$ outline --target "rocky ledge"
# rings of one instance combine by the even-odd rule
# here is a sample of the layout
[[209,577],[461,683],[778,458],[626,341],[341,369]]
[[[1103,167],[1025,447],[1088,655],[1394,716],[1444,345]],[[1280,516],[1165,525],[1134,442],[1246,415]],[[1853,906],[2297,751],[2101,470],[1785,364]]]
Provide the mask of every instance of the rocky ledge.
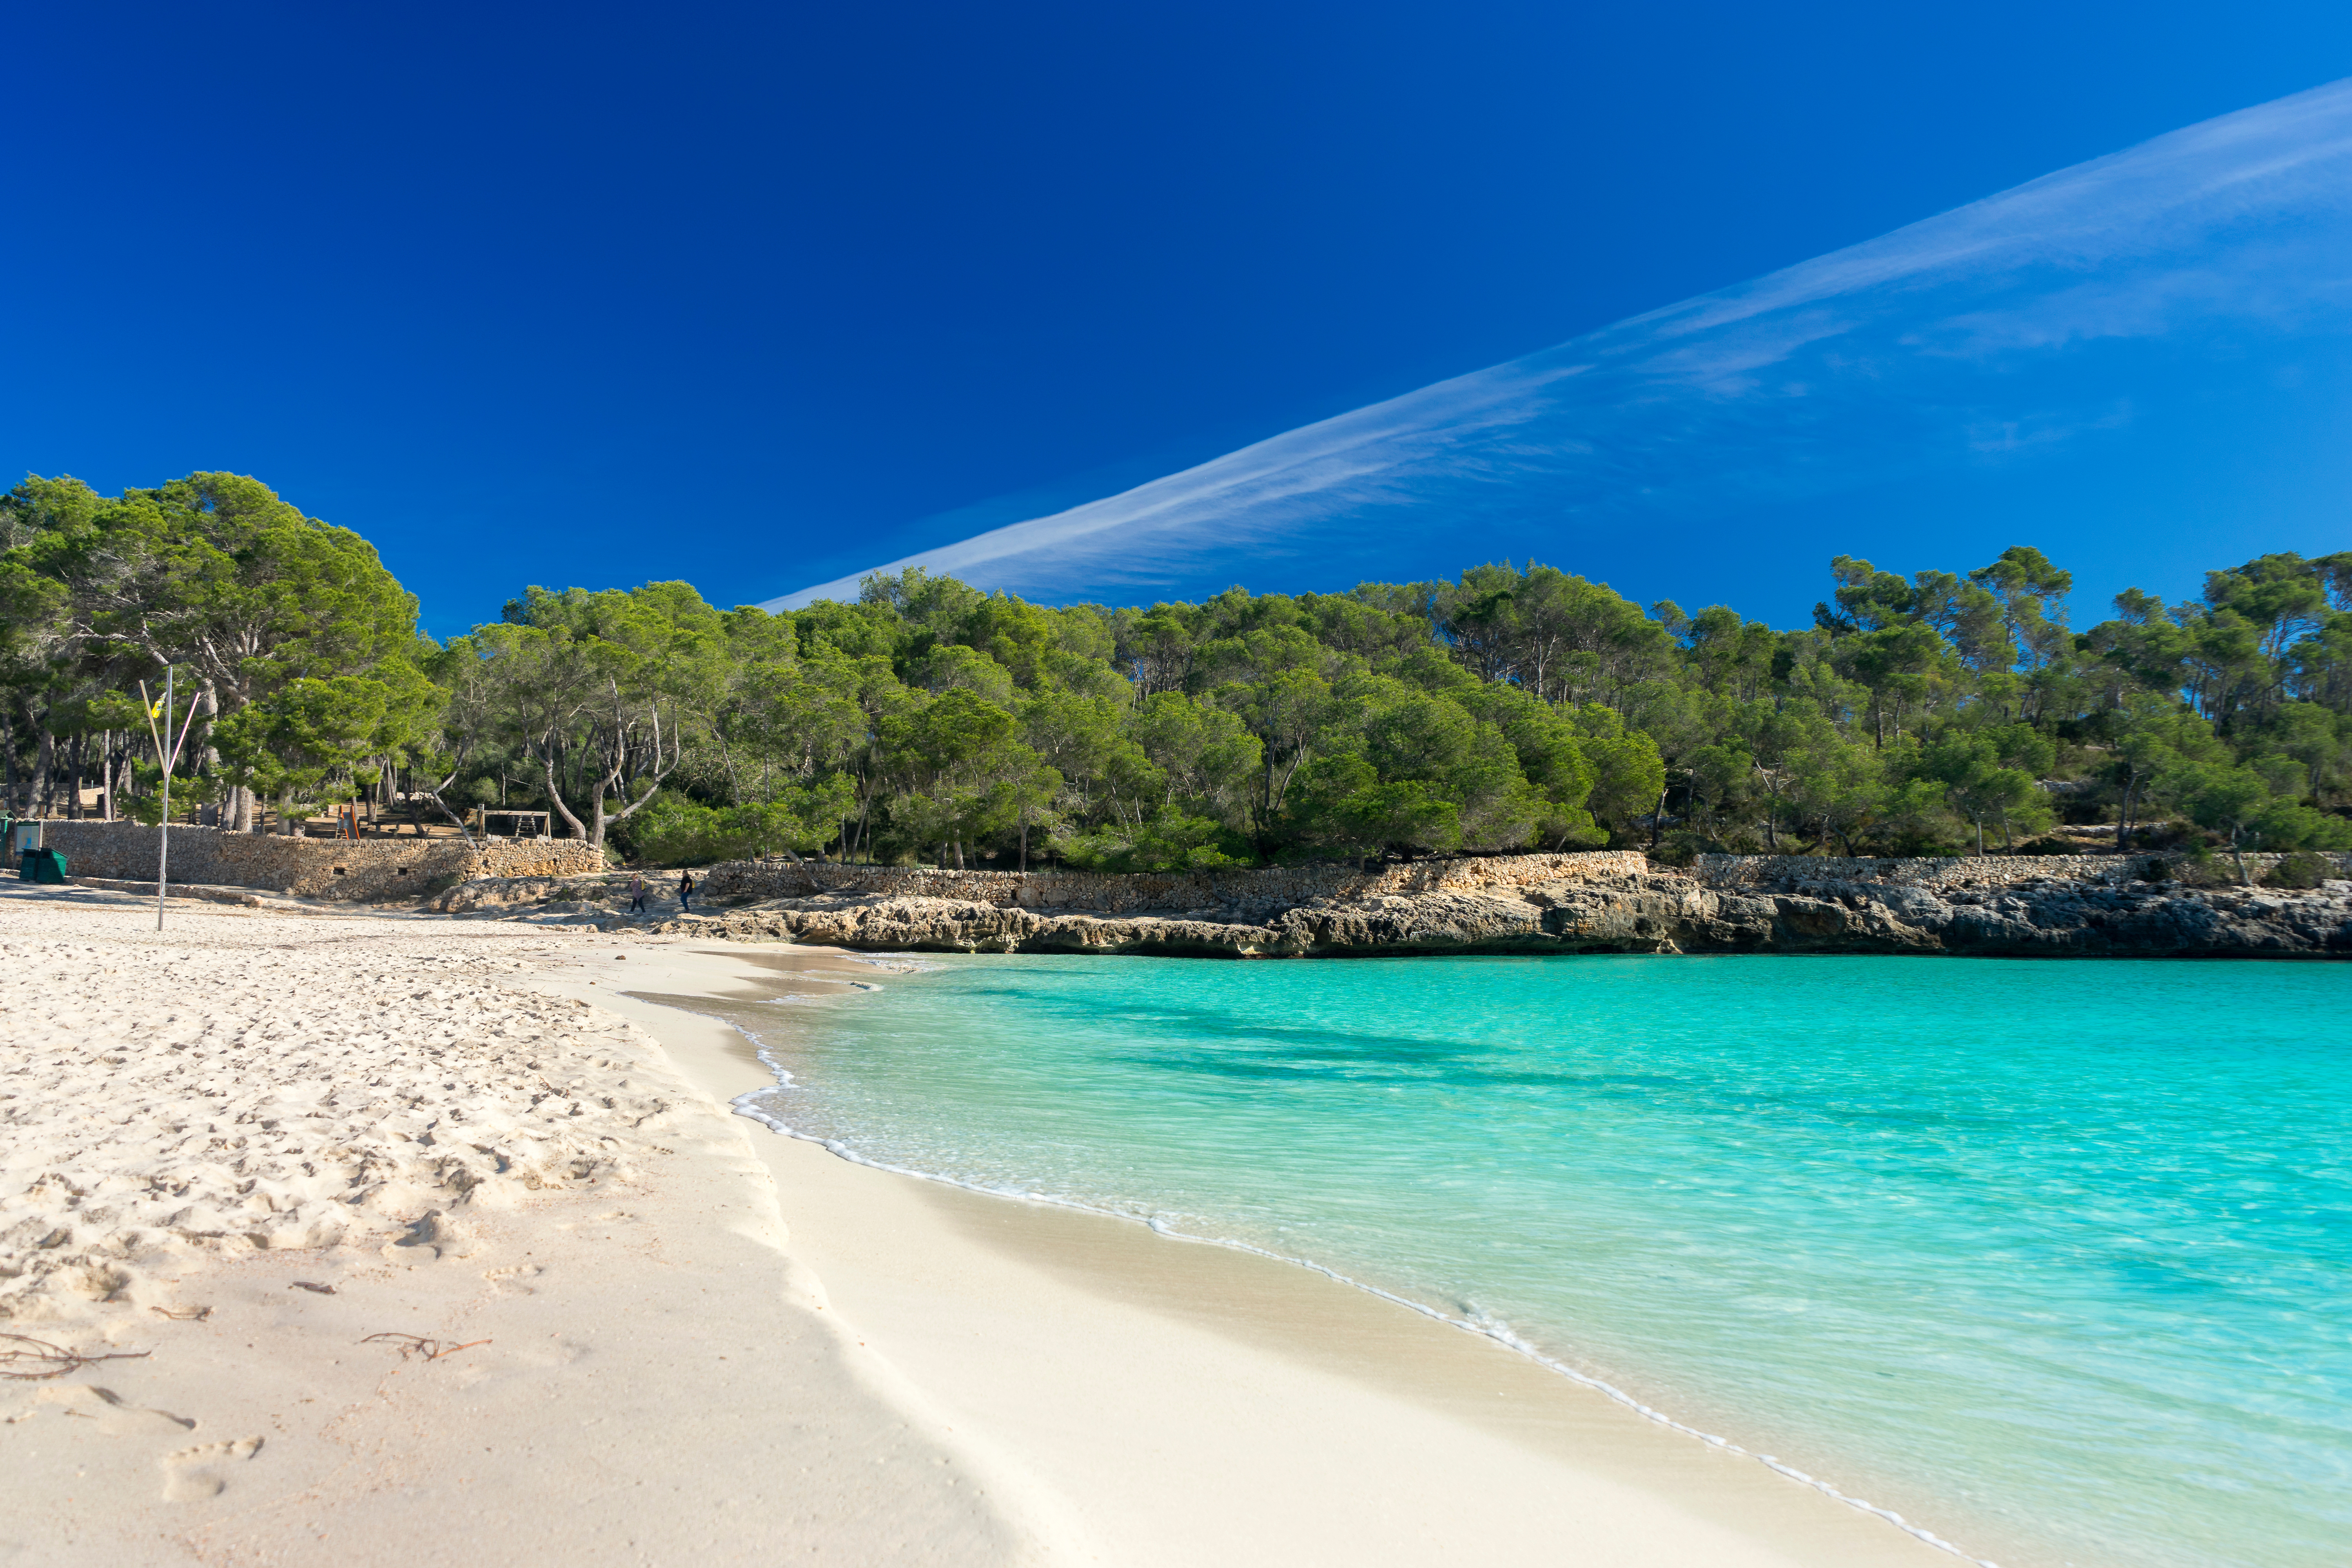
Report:
[[1939,887],[1797,872],[1735,886],[1661,868],[1473,891],[1440,890],[1313,898],[1271,911],[1234,907],[1098,913],[946,898],[836,891],[770,899],[655,929],[708,938],[800,942],[879,951],[1116,953],[1198,957],[1272,957],[1625,952],[1859,952],[2074,957],[2352,957],[2352,881],[2332,880],[2311,891],[2182,888],[2174,884],[2041,877],[1994,886]]

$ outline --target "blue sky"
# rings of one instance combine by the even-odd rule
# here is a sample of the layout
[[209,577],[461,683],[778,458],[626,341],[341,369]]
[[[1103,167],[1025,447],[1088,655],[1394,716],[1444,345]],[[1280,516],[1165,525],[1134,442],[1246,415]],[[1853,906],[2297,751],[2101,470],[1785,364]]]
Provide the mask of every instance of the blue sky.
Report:
[[[719,603],[759,601],[1121,490],[1263,441],[1824,257],[2153,137],[2352,76],[2352,14],[2325,5],[1618,6],[1175,6],[535,9],[16,8],[7,21],[9,246],[0,248],[0,464],[119,488],[210,467],[256,473],[309,511],[368,533],[443,634],[488,616],[526,583],[607,586],[683,576]],[[2110,335],[2093,353],[2018,354],[1988,395],[1932,377],[1927,405],[1853,397],[1807,426],[1792,483],[1784,439],[1750,429],[1755,462],[1672,463],[1664,432],[1606,403],[1613,437],[1694,490],[1646,510],[1552,466],[1506,505],[1472,507],[1443,485],[1344,516],[1331,531],[1181,531],[1150,566],[1074,549],[1018,585],[1045,598],[1348,585],[1531,553],[1647,599],[1727,600],[1782,623],[1802,619],[1839,549],[1900,565],[1975,565],[2010,542],[2038,542],[2094,585],[2192,593],[2198,571],[2267,549],[2344,547],[2347,363],[2326,260],[2340,235],[2287,196],[2281,234],[2314,242],[2273,267],[2262,310],[2189,311],[2189,330]],[[2196,244],[2188,243],[2110,262],[2136,278],[2196,276]],[[2200,231],[2208,258],[2233,268],[2250,237],[2223,221]],[[1947,270],[1928,307],[1952,321],[1974,282]],[[2062,297],[2045,275],[1990,301]],[[1900,311],[1876,310],[1869,330],[1902,343]]]
[[[1785,566],[1862,543],[1906,566],[1926,547],[1979,561],[2020,540],[2048,543],[2063,561],[2094,542],[2130,553],[2079,561],[2092,606],[2129,578],[2189,581],[2221,550],[2351,545],[2352,457],[2345,435],[2347,346],[2352,344],[2352,80],[2202,122],[1755,280],[1634,317],[1542,352],[1321,421],[1112,494],[897,561],[1034,595],[1085,582],[1122,601],[1284,570],[1339,582],[1381,576],[1433,550],[1507,558],[1533,550],[1613,578],[1654,578],[1658,542],[1701,599],[1737,598]],[[783,596],[784,605],[856,594],[854,576]]]

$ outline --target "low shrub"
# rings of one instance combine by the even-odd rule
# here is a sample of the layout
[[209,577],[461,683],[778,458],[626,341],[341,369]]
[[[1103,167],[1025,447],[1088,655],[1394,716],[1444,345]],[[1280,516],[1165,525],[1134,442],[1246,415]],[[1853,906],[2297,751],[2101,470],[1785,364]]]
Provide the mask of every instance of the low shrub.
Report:
[[648,805],[630,825],[629,847],[633,859],[652,866],[689,866],[792,851],[810,854],[832,837],[846,808],[845,790],[795,789],[775,803],[710,807],[668,794]]
[[1249,858],[1247,847],[1232,833],[1213,819],[1189,816],[1168,809],[1136,828],[1069,837],[1056,845],[1066,863],[1080,869],[1118,872],[1202,871],[1244,864]]
[[2084,852],[2084,847],[2074,840],[2053,835],[2046,835],[2018,845],[2008,853],[2020,857],[2074,856]]
[[1648,851],[1650,858],[1654,862],[1675,867],[1688,867],[1700,854],[1725,854],[1734,852],[1718,839],[1696,829],[1679,828],[1664,833],[1657,846]]
[[2287,854],[2261,879],[2263,886],[2278,889],[2305,890],[2317,888],[2323,881],[2341,877],[2343,873],[2336,862],[2327,857],[2306,851]]
[[2172,880],[2185,888],[2213,888],[2235,885],[2239,879],[2233,858],[2216,857],[2210,845],[2200,838],[2190,842],[2183,852],[2173,858],[2171,863]]

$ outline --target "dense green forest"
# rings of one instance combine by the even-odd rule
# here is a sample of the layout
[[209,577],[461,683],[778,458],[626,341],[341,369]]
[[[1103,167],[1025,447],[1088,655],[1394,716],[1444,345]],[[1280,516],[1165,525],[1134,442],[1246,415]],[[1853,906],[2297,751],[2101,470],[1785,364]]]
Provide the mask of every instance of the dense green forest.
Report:
[[[159,810],[151,719],[190,726],[173,808],[237,827],[290,824],[357,797],[457,821],[479,805],[547,809],[563,832],[660,864],[762,853],[937,864],[1139,869],[1622,845],[1678,858],[1698,850],[1907,854],[2057,848],[2061,825],[2095,826],[2114,847],[2352,847],[2352,555],[2273,554],[2209,574],[2201,600],[2169,604],[2133,589],[2084,631],[2067,625],[2068,573],[2029,546],[1969,572],[1897,574],[1841,556],[1811,626],[1778,630],[1727,606],[1642,605],[1551,566],[1477,565],[1452,583],[1366,584],[1342,595],[1224,593],[1202,604],[1043,606],[917,571],[868,580],[859,599],[782,614],[712,607],[684,583],[607,592],[529,588],[496,622],[440,646],[417,632],[415,604],[359,535],[304,516],[251,478],[202,473],[109,498],[69,478],[29,478],[0,500],[0,755],[12,814],[79,815],[84,790],[149,821]],[[186,701],[156,713],[165,665]]]

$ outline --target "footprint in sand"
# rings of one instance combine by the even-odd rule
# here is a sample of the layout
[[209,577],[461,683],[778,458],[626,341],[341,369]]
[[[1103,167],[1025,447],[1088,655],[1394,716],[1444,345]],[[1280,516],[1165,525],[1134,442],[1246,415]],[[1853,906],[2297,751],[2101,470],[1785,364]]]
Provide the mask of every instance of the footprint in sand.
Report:
[[164,1500],[173,1501],[195,1500],[216,1496],[227,1487],[229,1472],[236,1463],[251,1458],[261,1447],[264,1440],[258,1436],[194,1446],[165,1456],[158,1462],[165,1473]]
[[538,1265],[520,1264],[486,1270],[483,1277],[501,1294],[526,1296],[535,1293],[529,1280],[543,1272]]
[[96,1420],[110,1436],[153,1436],[156,1423],[167,1424],[186,1432],[195,1427],[196,1420],[163,1410],[136,1405],[110,1389],[96,1385],[66,1384],[49,1385],[33,1392],[27,1405],[0,1418],[0,1423],[12,1424],[31,1418],[44,1409],[54,1409],[65,1415]]

